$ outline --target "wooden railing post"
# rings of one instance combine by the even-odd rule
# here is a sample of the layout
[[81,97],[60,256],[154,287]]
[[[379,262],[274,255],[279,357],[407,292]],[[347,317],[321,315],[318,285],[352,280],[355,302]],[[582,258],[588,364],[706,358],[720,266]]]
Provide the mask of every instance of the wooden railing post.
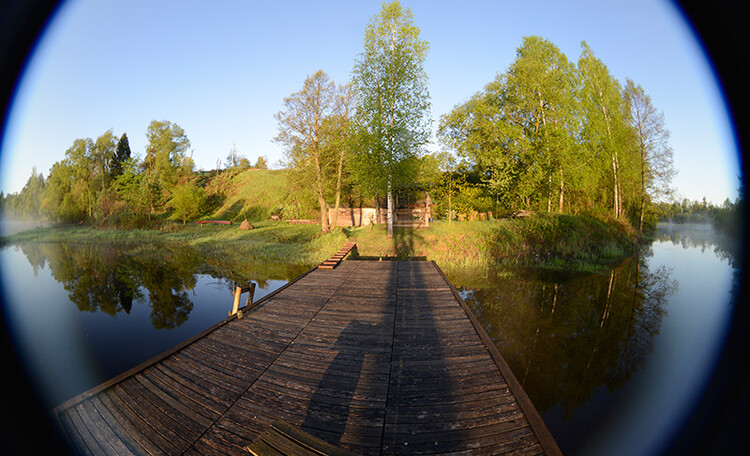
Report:
[[235,283],[234,298],[233,307],[229,314],[231,316],[237,314],[239,319],[242,315],[238,314],[239,306],[240,298],[242,293],[248,292],[248,295],[245,306],[248,307],[253,303],[255,288],[256,290],[256,283],[251,282],[249,286],[243,287]]
[[233,309],[229,312],[229,316],[231,316],[237,314],[239,307],[240,297],[242,292],[242,288],[238,285],[235,286],[234,295]]
[[253,303],[255,288],[256,290],[256,283],[252,282],[248,288],[248,295],[245,306],[248,307]]

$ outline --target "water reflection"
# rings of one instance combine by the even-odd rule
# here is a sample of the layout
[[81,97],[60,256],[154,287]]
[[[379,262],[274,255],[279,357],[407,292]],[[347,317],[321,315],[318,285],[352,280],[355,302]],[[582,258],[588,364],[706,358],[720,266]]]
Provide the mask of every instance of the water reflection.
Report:
[[255,300],[260,299],[308,269],[310,265],[268,264],[263,258],[241,257],[229,247],[203,249],[176,242],[125,242],[101,243],[60,242],[22,244],[0,249],[2,310],[8,322],[9,333],[21,360],[45,405],[50,408],[171,348],[224,319],[232,306],[234,283],[256,282]]
[[155,329],[171,329],[184,324],[194,307],[187,292],[196,286],[196,273],[201,261],[195,250],[166,246],[157,250],[153,248],[150,253],[129,251],[119,246],[83,244],[47,243],[42,244],[26,244],[19,246],[37,275],[40,268],[49,267],[51,274],[68,291],[68,299],[82,312],[102,312],[114,317],[121,312],[129,314],[134,303],[149,304],[151,311],[151,322]]
[[627,382],[653,348],[653,340],[658,331],[665,312],[665,302],[678,286],[666,267],[650,270],[647,259],[650,251],[623,261],[606,273],[571,277],[527,277],[523,279],[497,278],[487,288],[463,290],[465,301],[481,321],[541,413],[559,403],[567,417],[588,400],[600,386],[605,386],[610,390],[618,388]]
[[742,275],[740,269],[742,245],[707,225],[661,225],[654,243],[639,254],[600,274],[563,276],[499,271],[488,271],[464,281],[458,276],[450,278],[457,284],[470,284],[461,292],[526,389],[565,454],[607,455],[658,454],[669,445],[703,394],[723,347]]
[[289,280],[307,266],[289,265],[283,270],[262,265],[258,267],[256,262],[224,256],[207,256],[195,249],[182,244],[168,243],[161,245],[142,246],[135,244],[28,243],[19,246],[37,277],[41,269],[48,268],[56,281],[62,284],[68,295],[68,299],[82,312],[99,312],[115,317],[120,313],[129,314],[135,303],[149,306],[151,322],[155,329],[172,329],[180,326],[187,321],[194,305],[188,293],[196,287],[197,275],[204,274],[220,279],[218,283],[231,294],[234,282],[243,283],[256,282],[262,290],[267,288],[270,280]]

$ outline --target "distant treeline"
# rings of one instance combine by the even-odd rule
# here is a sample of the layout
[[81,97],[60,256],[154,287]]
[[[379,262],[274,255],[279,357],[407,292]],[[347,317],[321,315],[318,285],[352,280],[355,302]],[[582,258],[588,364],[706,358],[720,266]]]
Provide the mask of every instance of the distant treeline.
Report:
[[686,199],[679,201],[657,203],[656,210],[659,217],[659,221],[677,223],[710,223],[720,230],[732,235],[743,234],[746,210],[743,188],[740,187],[738,198],[733,202],[727,198],[721,206],[717,206],[707,201],[705,197],[700,201],[693,201]]
[[[150,123],[146,133],[148,144],[143,158],[132,154],[126,133],[118,139],[110,129],[95,140],[88,138],[76,139],[65,153],[65,158],[53,165],[47,178],[35,168],[21,192],[7,195],[0,194],[0,206],[5,214],[16,218],[57,222],[116,226],[129,228],[161,225],[167,219],[185,222],[209,211],[215,194],[222,190],[205,185],[209,176],[202,172],[194,172],[195,165],[189,153],[190,142],[181,126],[171,122],[154,120]],[[250,169],[248,158],[238,155],[233,147],[227,159],[226,166],[232,169]],[[254,166],[266,168],[266,158],[260,157]]]

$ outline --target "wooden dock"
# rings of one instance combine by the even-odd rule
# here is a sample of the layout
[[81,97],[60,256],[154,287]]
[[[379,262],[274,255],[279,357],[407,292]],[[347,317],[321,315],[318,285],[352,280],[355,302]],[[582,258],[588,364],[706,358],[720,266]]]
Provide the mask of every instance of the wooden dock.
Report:
[[363,455],[396,454],[560,454],[560,450],[515,377],[456,291],[434,262],[344,261],[333,270],[314,269],[245,310],[165,354],[57,407],[53,412],[71,445],[84,454],[101,455],[248,455],[247,448],[279,418],[324,441]]

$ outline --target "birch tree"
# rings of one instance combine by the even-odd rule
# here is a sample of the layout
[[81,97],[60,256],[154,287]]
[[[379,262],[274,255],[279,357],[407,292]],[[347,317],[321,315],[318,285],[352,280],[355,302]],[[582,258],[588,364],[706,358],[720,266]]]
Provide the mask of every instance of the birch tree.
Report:
[[643,232],[643,226],[647,201],[667,196],[671,193],[670,183],[676,172],[673,166],[673,156],[669,141],[670,134],[665,125],[664,115],[655,108],[650,98],[640,85],[636,85],[632,80],[628,79],[624,91],[624,97],[630,112],[631,125],[634,130],[638,153],[637,160],[640,176],[639,232]]
[[383,4],[382,11],[371,19],[366,28],[363,49],[356,62],[353,71],[353,85],[357,91],[358,104],[356,119],[361,136],[360,145],[356,158],[359,180],[378,193],[384,191],[387,197],[387,232],[389,237],[393,237],[394,207],[393,189],[397,185],[409,180],[411,158],[420,156],[420,147],[427,142],[429,135],[429,96],[424,65],[429,46],[425,40],[420,39],[420,29],[414,25],[412,12],[397,1]]
[[622,161],[620,157],[624,154],[623,145],[627,142],[624,136],[629,133],[626,129],[626,116],[624,110],[625,106],[619,82],[611,75],[603,62],[594,56],[593,52],[586,43],[582,42],[582,52],[578,65],[582,80],[581,95],[581,101],[585,114],[584,134],[591,153],[595,154],[602,158],[610,169],[611,181],[613,216],[620,219],[624,216],[623,205]]

